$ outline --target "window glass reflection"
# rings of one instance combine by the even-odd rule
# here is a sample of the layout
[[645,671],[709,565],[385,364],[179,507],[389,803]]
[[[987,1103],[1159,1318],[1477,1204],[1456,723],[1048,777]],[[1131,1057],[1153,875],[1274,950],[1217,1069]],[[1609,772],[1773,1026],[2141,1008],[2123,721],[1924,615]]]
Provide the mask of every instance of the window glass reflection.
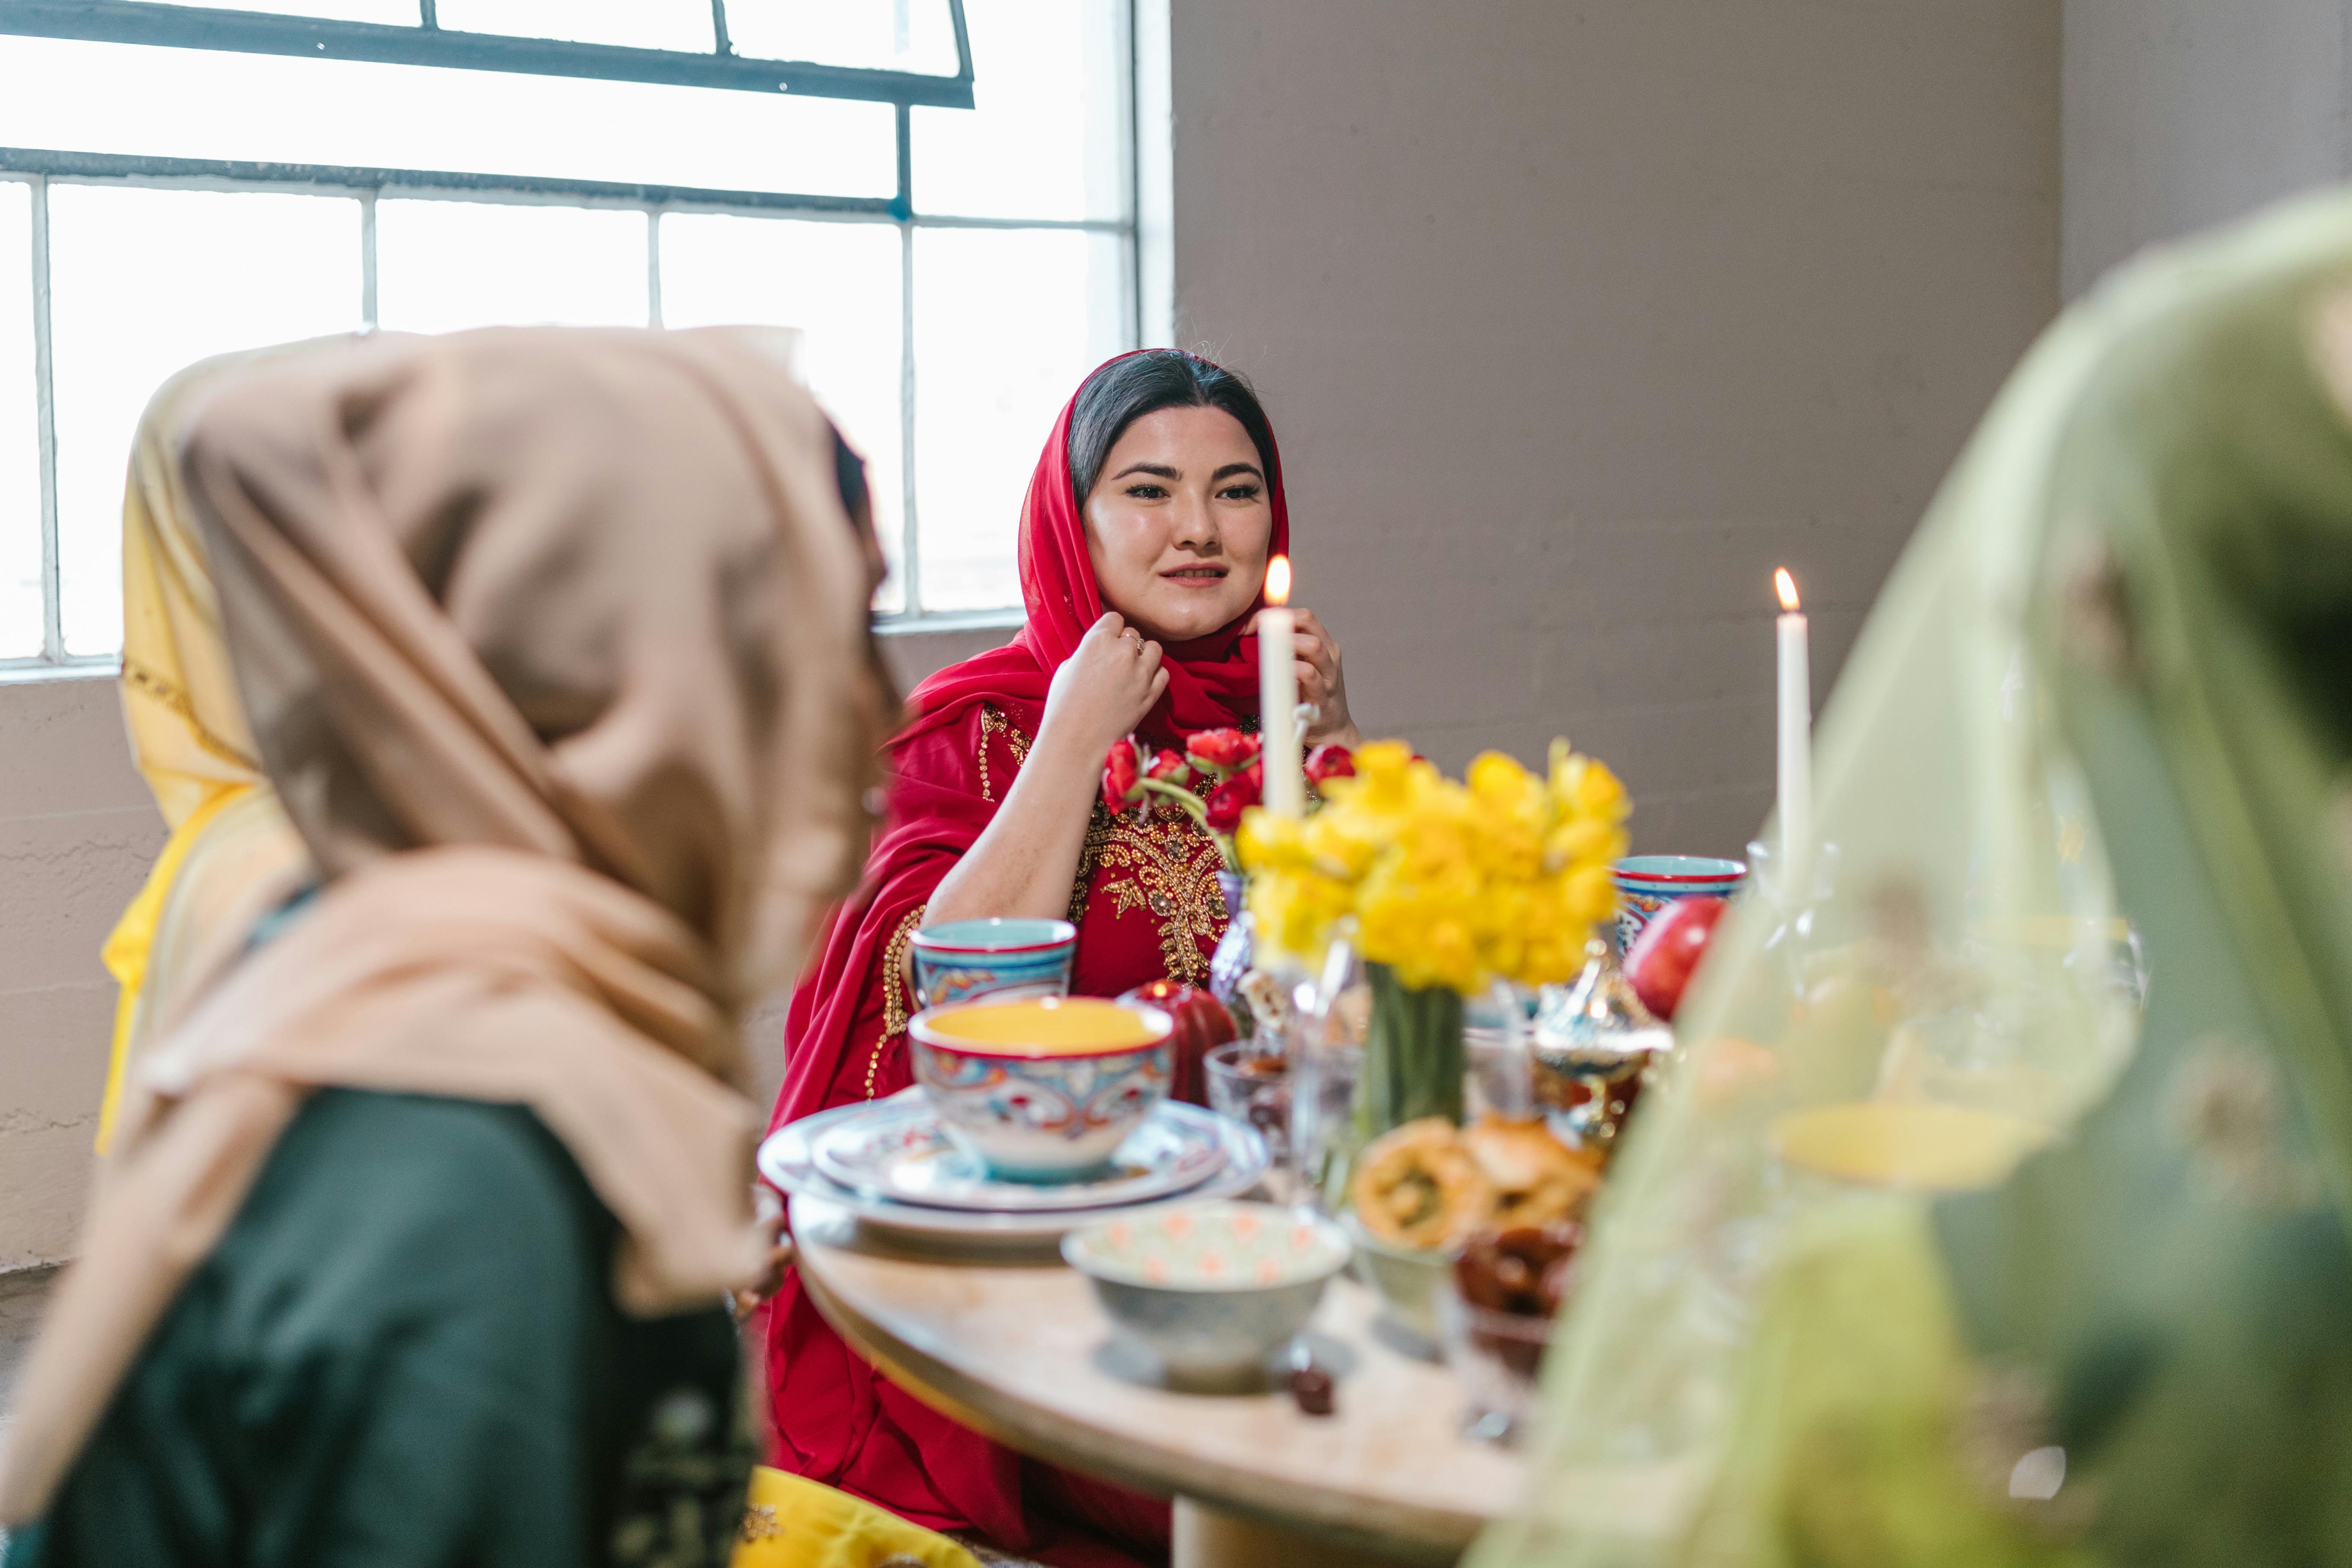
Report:
[[446,331],[490,325],[646,325],[649,316],[646,218],[643,212],[455,201],[383,199],[377,204],[378,323],[390,331]]
[[500,34],[656,49],[708,53],[715,47],[709,0],[438,0],[436,21],[442,29]]
[[1123,249],[1116,237],[1084,232],[924,229],[916,233],[917,464],[921,605],[927,610],[989,608],[1020,604],[1013,545],[1024,489],[1061,405],[1089,370],[1118,350],[1124,340]]
[[212,9],[236,10],[320,19],[412,26],[419,25],[422,12],[415,0],[173,0],[176,4]]
[[905,605],[900,564],[904,491],[900,409],[902,316],[900,235],[894,226],[672,214],[661,221],[663,319],[669,328],[752,322],[793,327],[800,332],[800,367],[804,380],[849,442],[867,460],[876,519],[892,572],[876,605],[894,612]]
[[352,330],[360,325],[359,208],[355,200],[270,193],[222,193],[53,184],[49,190],[52,333],[63,628],[67,651],[75,656],[112,654],[121,643],[120,521],[127,452],[138,417],[159,384],[190,363],[218,353]]
[[956,75],[959,66],[949,0],[835,0],[831,4],[813,5],[807,0],[729,0],[727,14],[731,45],[737,53],[747,57],[946,76]]
[[918,106],[911,111],[915,205],[926,213],[1051,219],[1117,219],[1124,214],[1127,152],[1120,131],[1125,79],[1122,6],[1112,0],[967,0],[966,11],[975,70],[973,110]]
[[24,183],[0,182],[0,658],[37,658],[42,651],[45,627],[31,281],[31,186]]
[[888,196],[897,187],[893,109],[886,104],[521,74],[0,37],[0,146],[185,158],[322,163],[826,195]]

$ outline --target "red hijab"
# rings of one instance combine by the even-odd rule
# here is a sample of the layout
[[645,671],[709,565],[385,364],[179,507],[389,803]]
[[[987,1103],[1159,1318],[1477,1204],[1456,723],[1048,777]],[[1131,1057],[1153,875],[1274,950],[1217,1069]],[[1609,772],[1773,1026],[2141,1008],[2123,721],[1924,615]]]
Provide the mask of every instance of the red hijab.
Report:
[[[1053,675],[1107,610],[1093,567],[1069,459],[1069,429],[1084,384],[1058,416],[1034,469],[1024,502],[1017,550],[1026,623],[1009,645],[940,670],[918,686],[909,702],[915,716],[894,745],[961,717],[975,701],[1031,710],[1032,733]],[[1255,616],[1264,605],[1262,594],[1242,616],[1209,636],[1163,648],[1170,681],[1165,694],[1140,728],[1163,741],[1237,723],[1257,711],[1258,680]],[[1263,453],[1272,521],[1270,554],[1288,553],[1288,519],[1277,450]],[[1127,357],[1121,354],[1090,374],[1087,382]]]
[[[944,668],[918,686],[909,703],[914,717],[890,745],[894,772],[889,809],[859,892],[833,915],[821,959],[795,990],[787,1021],[787,1077],[772,1125],[780,1126],[822,1110],[895,1092],[910,1083],[902,1039],[885,1031],[884,990],[900,983],[885,970],[892,939],[992,819],[996,805],[983,793],[972,735],[974,709],[989,702],[1029,735],[1036,733],[1052,676],[1104,612],[1067,453],[1076,395],[1050,432],[1024,497],[1017,552],[1027,623],[1007,646]],[[825,1325],[793,1275],[771,1307],[767,1368],[780,1468],[849,1490],[933,1529],[978,1531],[1003,1549],[1030,1552],[1052,1544],[1025,1511],[1019,1457],[940,1415],[880,1377]],[[1164,648],[1169,687],[1140,729],[1160,741],[1243,722],[1257,711],[1257,647],[1252,623],[1262,600],[1215,634]],[[1275,554],[1288,552],[1288,522],[1277,451],[1264,452]],[[1066,1502],[1075,1477],[1055,1483]]]

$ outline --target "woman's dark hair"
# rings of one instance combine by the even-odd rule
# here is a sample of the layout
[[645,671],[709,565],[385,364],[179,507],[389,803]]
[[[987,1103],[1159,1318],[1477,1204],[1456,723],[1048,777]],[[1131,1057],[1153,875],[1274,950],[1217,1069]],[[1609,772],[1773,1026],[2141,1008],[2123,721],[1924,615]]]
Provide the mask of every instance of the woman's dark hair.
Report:
[[847,443],[836,427],[829,426],[833,439],[836,484],[845,509],[853,520],[862,520],[871,503],[866,462]]
[[1221,408],[1242,425],[1256,449],[1270,491],[1280,483],[1275,444],[1269,422],[1252,388],[1241,375],[1184,351],[1156,349],[1129,355],[1101,367],[1079,388],[1069,426],[1068,457],[1076,499],[1082,510],[1115,444],[1134,420],[1166,408],[1202,406]]

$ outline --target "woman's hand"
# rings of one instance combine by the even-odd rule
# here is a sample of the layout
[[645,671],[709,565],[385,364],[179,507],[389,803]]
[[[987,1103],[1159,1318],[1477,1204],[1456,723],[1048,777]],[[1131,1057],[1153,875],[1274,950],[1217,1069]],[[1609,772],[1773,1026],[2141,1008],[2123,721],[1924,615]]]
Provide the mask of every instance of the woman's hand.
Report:
[[1093,807],[1100,791],[1106,757],[1113,745],[1135,729],[1165,690],[1169,679],[1159,647],[1115,614],[1105,614],[1053,676],[1038,732],[1011,787],[976,843],[940,879],[927,906],[931,922],[990,917],[1056,918],[1066,912]]
[[1364,738],[1349,712],[1340,649],[1328,630],[1311,610],[1295,609],[1295,648],[1300,700],[1316,705],[1317,714],[1302,739],[1306,748],[1331,742],[1352,748],[1362,745]]
[[785,1234],[786,1215],[782,1204],[772,1191],[762,1186],[755,1189],[754,1197],[759,1226],[770,1250],[759,1279],[731,1292],[730,1304],[734,1316],[740,1322],[781,1290],[786,1269],[795,1261],[795,1251],[792,1238]]
[[1096,776],[1110,746],[1134,730],[1165,690],[1169,679],[1160,645],[1146,638],[1116,613],[1106,613],[1087,633],[1077,647],[1053,675],[1038,738],[1039,745],[1084,762]]

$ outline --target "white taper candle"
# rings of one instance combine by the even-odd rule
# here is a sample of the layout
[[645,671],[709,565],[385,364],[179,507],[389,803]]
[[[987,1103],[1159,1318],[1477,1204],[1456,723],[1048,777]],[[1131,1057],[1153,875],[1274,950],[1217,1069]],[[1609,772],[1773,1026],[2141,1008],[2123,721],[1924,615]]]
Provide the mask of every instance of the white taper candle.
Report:
[[1269,563],[1265,583],[1266,607],[1257,616],[1264,805],[1274,815],[1297,818],[1304,814],[1303,759],[1296,710],[1298,704],[1294,615],[1286,606],[1292,575],[1286,556],[1276,555]]
[[1796,587],[1788,570],[1775,570],[1776,585],[1784,611],[1778,618],[1778,807],[1784,885],[1790,898],[1802,900],[1812,842],[1809,632],[1807,617],[1800,611]]

